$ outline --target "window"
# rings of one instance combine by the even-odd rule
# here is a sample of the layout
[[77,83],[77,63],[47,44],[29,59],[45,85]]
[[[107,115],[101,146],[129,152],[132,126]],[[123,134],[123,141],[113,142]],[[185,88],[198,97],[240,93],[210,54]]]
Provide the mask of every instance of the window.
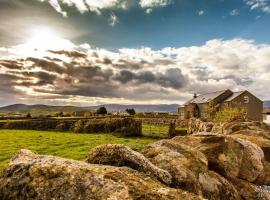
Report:
[[249,97],[248,96],[244,96],[244,103],[247,104],[249,103]]

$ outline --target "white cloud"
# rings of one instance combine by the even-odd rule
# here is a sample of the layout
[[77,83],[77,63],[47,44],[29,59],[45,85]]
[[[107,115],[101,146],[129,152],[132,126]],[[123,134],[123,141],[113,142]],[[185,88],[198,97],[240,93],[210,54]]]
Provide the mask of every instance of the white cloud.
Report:
[[250,8],[250,10],[255,10],[257,9],[262,11],[266,13],[270,13],[270,4],[269,0],[243,0]]
[[67,16],[67,13],[64,11],[62,9],[58,1],[59,0],[40,0],[38,1],[45,2],[43,1],[48,1],[48,2],[56,11],[60,13],[65,17]]
[[127,4],[126,0],[39,0],[37,1],[47,2],[58,12],[62,14],[63,16],[67,16],[67,13],[62,9],[61,4],[67,5],[70,6],[75,6],[79,12],[83,13],[91,11],[100,14],[103,9],[117,8],[126,9],[127,7],[126,2]]
[[[65,17],[67,16],[67,12],[62,9],[61,5],[63,4],[69,6],[75,6],[80,13],[83,13],[91,11],[100,14],[103,9],[121,9],[125,10],[128,9],[129,1],[131,0],[37,0],[43,2],[48,2],[54,9]],[[151,8],[156,7],[164,7],[168,5],[173,3],[173,0],[138,0],[138,3],[141,8],[148,8],[145,12],[149,14],[152,10]]]
[[164,7],[169,5],[173,3],[173,1],[171,0],[140,0],[140,2],[139,3],[142,8],[146,8],[159,7]]
[[204,13],[204,10],[201,10],[196,13],[200,16],[204,15],[205,11]]
[[109,22],[110,26],[114,27],[117,23],[119,23],[118,17],[114,14],[112,13],[109,18]]
[[232,16],[236,16],[240,15],[240,13],[238,9],[235,9],[231,11],[230,14]]
[[154,10],[150,8],[149,8],[148,9],[147,8],[145,12],[147,13],[145,14],[149,14]]

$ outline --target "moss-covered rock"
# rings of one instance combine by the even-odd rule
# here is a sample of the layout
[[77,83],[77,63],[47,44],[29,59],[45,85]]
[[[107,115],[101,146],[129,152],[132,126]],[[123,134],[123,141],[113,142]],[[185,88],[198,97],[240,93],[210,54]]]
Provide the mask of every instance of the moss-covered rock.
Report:
[[161,183],[147,176],[129,168],[89,164],[82,162],[59,158],[51,156],[42,156],[27,150],[22,150],[15,156],[7,168],[0,174],[0,199],[5,200],[49,200],[53,199],[58,200],[74,200],[83,199],[92,200],[119,199],[128,200],[137,199],[154,200],[158,199],[165,200],[191,200],[202,199],[199,197],[178,189],[174,189],[167,187]]
[[209,169],[214,171],[227,177],[237,177],[252,182],[254,181],[263,173],[264,169],[263,163],[264,159],[264,154],[261,148],[255,144],[250,141],[223,135],[215,134],[208,134],[202,133],[184,137],[177,137],[173,139],[177,141],[195,147],[200,151],[207,157],[208,161]]
[[162,140],[152,144],[147,147],[143,150],[143,154],[148,158],[156,165],[161,168],[167,170],[172,176],[172,182],[171,187],[180,188],[186,190],[195,194],[204,196],[206,198],[211,200],[226,199],[240,199],[238,193],[232,184],[220,175],[212,171],[208,171],[208,164],[207,157],[193,145],[191,141],[189,146],[188,143],[181,142],[181,138],[188,138],[195,143],[200,144],[199,139],[193,136],[188,136],[186,137],[177,137],[173,139],[169,140]]
[[210,200],[214,200],[218,199],[223,200],[239,200],[241,199],[239,194],[238,193],[238,192],[231,182],[230,182],[226,179],[220,175],[212,171],[207,171],[209,172],[199,174],[199,177],[198,182],[200,183],[204,197]]
[[99,164],[117,166],[121,167],[124,166],[129,167],[136,170],[147,174],[156,178],[164,183],[170,185],[172,177],[171,176],[166,170],[163,170],[154,165],[146,158],[141,154],[135,151],[124,145],[118,144],[110,144],[108,145],[102,145],[95,148],[90,151],[87,158],[87,162],[93,164]]

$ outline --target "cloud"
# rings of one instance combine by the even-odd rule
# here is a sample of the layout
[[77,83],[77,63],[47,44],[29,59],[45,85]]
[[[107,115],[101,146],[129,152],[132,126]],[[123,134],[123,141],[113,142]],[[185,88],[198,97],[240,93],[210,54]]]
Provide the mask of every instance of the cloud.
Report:
[[100,14],[102,9],[108,9],[116,7],[124,9],[126,4],[124,0],[79,0],[37,0],[40,1],[45,2],[45,1],[49,3],[57,12],[61,13],[64,17],[67,16],[67,13],[62,9],[61,4],[69,6],[75,6],[80,13],[83,13],[91,11]]
[[146,14],[148,14],[152,13],[153,9],[149,8],[148,7],[145,11]]
[[110,26],[114,27],[118,22],[119,24],[119,20],[118,17],[114,14],[112,13],[109,18],[109,22]]
[[200,16],[204,15],[205,11],[204,13],[204,10],[201,10],[196,13]]
[[149,83],[158,85],[162,87],[168,88],[179,89],[183,87],[187,82],[188,78],[183,75],[180,69],[176,68],[169,68],[171,69],[167,69],[164,73],[154,73],[150,71],[142,71],[138,73],[135,73],[131,71],[125,70],[120,71],[120,73],[114,78],[120,82],[120,83],[125,84],[132,82],[135,84],[139,85]]
[[173,1],[171,0],[140,0],[140,2],[139,3],[142,8],[146,8],[159,7],[164,7],[169,5],[173,3]]
[[238,9],[235,9],[231,11],[230,14],[232,16],[236,16],[240,15],[240,13]]
[[[133,5],[135,3],[129,0],[39,0],[37,1],[45,2],[49,3],[58,13],[62,14],[63,17],[67,17],[67,12],[63,10],[62,5],[65,5],[70,7],[74,7],[81,13],[91,12],[95,12],[100,15],[102,11],[103,10],[108,9],[112,10],[119,9],[125,10],[128,9],[129,5]],[[150,14],[148,13],[152,12],[152,8],[157,7],[164,7],[169,5],[173,3],[173,1],[171,0],[141,0],[137,2],[142,9],[147,8],[145,13]]]
[[270,13],[270,4],[269,0],[243,0],[250,8],[250,10],[260,10],[266,13]]
[[74,45],[74,49],[44,51],[43,55],[27,56],[15,53],[18,46],[7,48],[9,55],[0,57],[0,80],[4,83],[0,87],[1,95],[8,97],[0,100],[0,104],[7,102],[7,98],[31,103],[35,99],[41,103],[47,102],[54,103],[66,102],[70,104],[75,102],[97,102],[110,103],[114,102],[131,103],[167,102],[176,103],[181,103],[188,99],[194,92],[201,93],[230,88],[234,90],[249,90],[262,99],[270,99],[266,86],[270,84],[269,60],[270,52],[270,45],[262,45],[256,44],[252,41],[242,39],[226,40],[214,39],[201,46],[197,46],[177,48],[170,47],[157,50],[145,47],[137,49],[125,48],[113,52],[105,49],[93,48],[89,45],[83,44],[88,48],[81,48],[81,45]]
[[[67,17],[67,12],[63,11],[58,1],[59,0],[47,0],[50,5],[59,13],[63,15],[63,17]],[[39,1],[43,2],[46,0],[40,0]]]

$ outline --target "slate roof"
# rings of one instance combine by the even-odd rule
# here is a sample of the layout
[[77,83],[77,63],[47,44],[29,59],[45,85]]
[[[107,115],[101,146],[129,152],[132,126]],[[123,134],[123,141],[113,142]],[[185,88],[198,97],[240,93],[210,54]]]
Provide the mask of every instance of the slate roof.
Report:
[[240,91],[238,92],[234,92],[233,95],[232,95],[224,101],[227,101],[225,102],[231,101],[246,91]]
[[202,103],[206,103],[216,98],[228,90],[221,90],[223,91],[219,91],[210,93],[202,94],[197,97],[192,99],[184,104],[185,105],[192,103],[200,104]]

